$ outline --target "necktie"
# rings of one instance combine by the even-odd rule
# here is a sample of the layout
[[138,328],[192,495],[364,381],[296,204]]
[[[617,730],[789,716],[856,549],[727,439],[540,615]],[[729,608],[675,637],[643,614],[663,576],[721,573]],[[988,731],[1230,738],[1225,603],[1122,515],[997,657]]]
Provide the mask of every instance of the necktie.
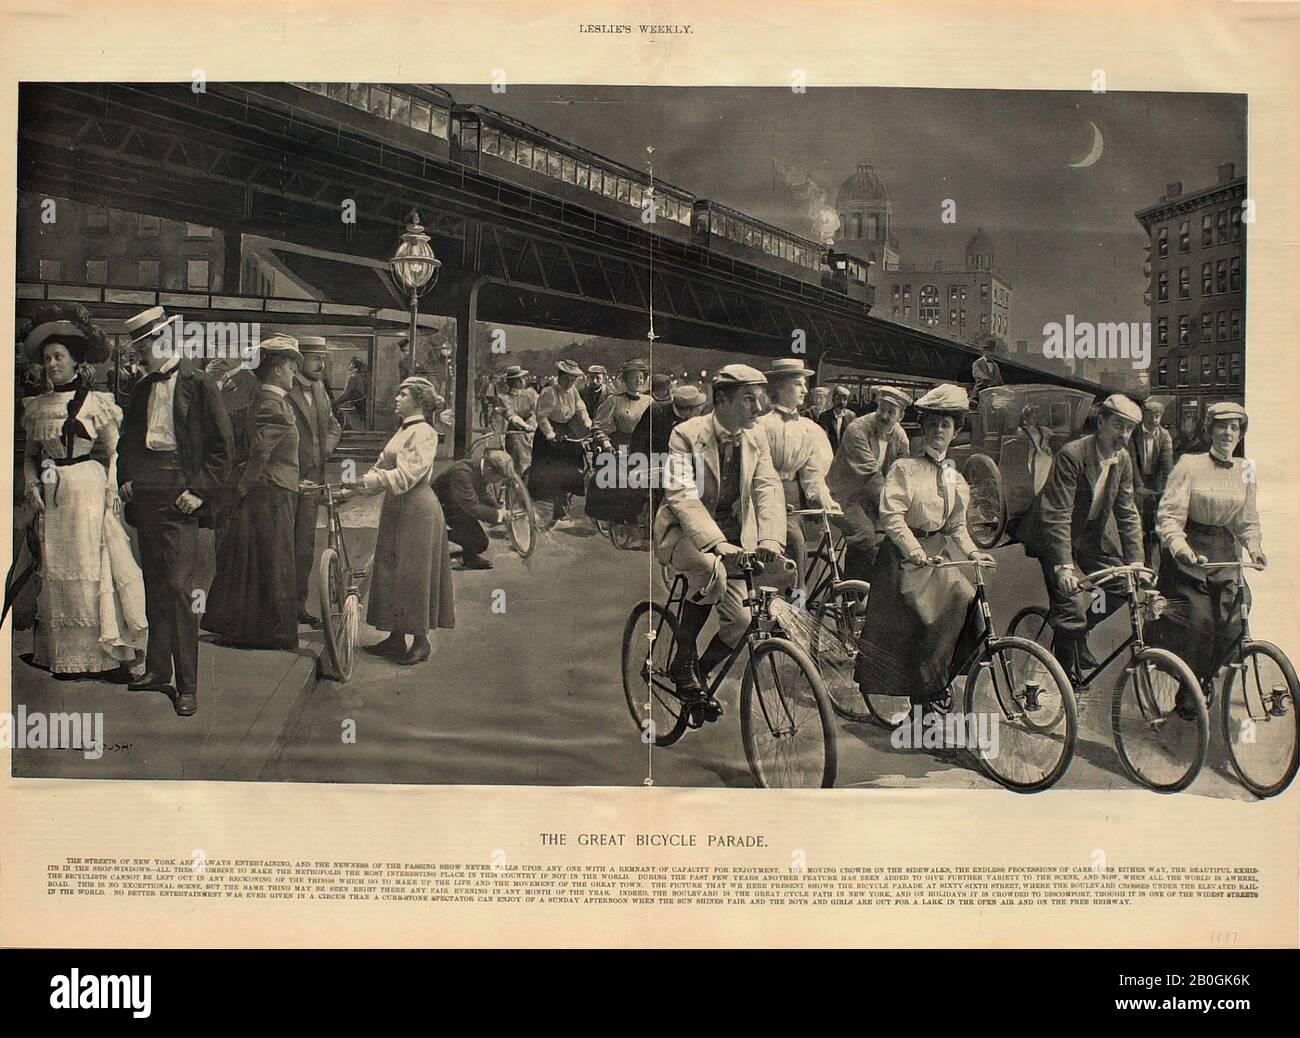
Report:
[[1093,488],[1093,495],[1088,516],[1089,523],[1098,517],[1103,507],[1106,484],[1112,468],[1119,461],[1118,454],[1108,458],[1102,459],[1100,463],[1100,472]]
[[736,440],[734,436],[720,439],[719,444],[720,456],[721,462],[724,468],[730,464],[736,444]]
[[1225,459],[1221,457],[1213,450],[1208,452],[1211,459],[1216,466],[1222,468],[1232,468],[1233,464],[1231,459]]

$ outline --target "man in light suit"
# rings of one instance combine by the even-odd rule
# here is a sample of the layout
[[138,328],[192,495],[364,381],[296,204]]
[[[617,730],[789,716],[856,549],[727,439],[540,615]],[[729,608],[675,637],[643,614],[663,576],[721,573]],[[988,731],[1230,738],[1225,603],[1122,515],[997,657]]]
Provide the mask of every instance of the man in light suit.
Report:
[[910,456],[909,438],[899,423],[904,410],[911,400],[906,393],[894,387],[879,388],[877,410],[855,419],[846,427],[826,479],[831,494],[843,509],[843,515],[834,520],[845,536],[846,544],[844,575],[846,579],[868,580],[883,534],[878,521],[880,499],[885,476],[895,460]]
[[[708,673],[729,656],[749,625],[749,614],[743,603],[744,585],[727,562],[743,551],[755,552],[764,566],[780,557],[787,528],[783,486],[772,464],[766,436],[754,427],[761,409],[761,387],[767,383],[762,371],[737,363],[721,368],[712,380],[714,412],[681,422],[671,433],[662,502],[655,519],[653,537],[655,559],[687,577],[688,589],[677,632],[677,648],[668,673],[682,695],[704,697],[716,717],[721,710],[706,692]],[[697,657],[697,639],[716,604],[721,626],[702,656]]]
[[[1108,594],[1096,600],[1103,608],[1095,609],[1093,597],[1079,588],[1079,578],[1109,566],[1144,563],[1142,525],[1134,494],[1133,460],[1124,446],[1141,419],[1141,410],[1130,398],[1114,393],[1101,404],[1096,432],[1067,444],[1056,455],[1047,481],[1034,506],[1016,530],[1028,556],[1039,559],[1049,597],[1049,621],[1055,629],[1054,652],[1073,682],[1097,666],[1088,646],[1088,631],[1125,602],[1121,595]],[[1115,552],[1116,526],[1123,559]]]
[[1173,444],[1171,434],[1160,424],[1165,404],[1149,397],[1142,405],[1143,422],[1130,439],[1128,446],[1134,465],[1134,484],[1136,501],[1142,515],[1147,567],[1152,567],[1160,544],[1154,532],[1156,515],[1160,499],[1174,465]]
[[[304,336],[297,339],[303,361],[302,372],[294,375],[294,384],[286,396],[296,422],[298,433],[299,480],[320,483],[324,481],[326,464],[341,436],[341,427],[334,415],[324,384],[326,358],[329,348],[324,337]],[[297,494],[294,529],[295,565],[297,586],[298,624],[315,624],[319,620],[306,609],[315,550],[316,529],[321,493],[312,491]]]

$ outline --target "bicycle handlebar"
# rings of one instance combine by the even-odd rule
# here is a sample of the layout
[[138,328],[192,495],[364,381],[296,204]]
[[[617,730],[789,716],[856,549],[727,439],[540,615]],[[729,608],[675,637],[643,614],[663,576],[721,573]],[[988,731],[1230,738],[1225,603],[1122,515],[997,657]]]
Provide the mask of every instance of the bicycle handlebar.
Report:
[[978,569],[985,568],[997,568],[997,562],[985,562],[981,560],[969,559],[964,560],[947,560],[937,563],[927,563],[934,568],[941,568],[971,566]]
[[1265,567],[1257,565],[1252,562],[1233,561],[1231,562],[1209,562],[1202,564],[1198,564],[1199,568],[1208,570],[1235,567],[1239,567],[1243,569],[1250,569],[1258,571],[1263,571]]
[[843,515],[843,510],[835,511],[825,508],[809,508],[805,509],[794,509],[789,511],[788,514],[795,516],[819,517],[824,516],[838,516]]
[[1137,575],[1144,574],[1154,578],[1155,572],[1146,567],[1138,564],[1125,565],[1108,567],[1083,576],[1078,582],[1080,587],[1091,587],[1123,575]]

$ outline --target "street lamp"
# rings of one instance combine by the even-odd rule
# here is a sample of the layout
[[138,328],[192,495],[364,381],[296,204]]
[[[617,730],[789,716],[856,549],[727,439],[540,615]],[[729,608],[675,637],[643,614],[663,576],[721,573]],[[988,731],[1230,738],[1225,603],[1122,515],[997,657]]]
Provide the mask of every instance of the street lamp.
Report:
[[409,375],[415,375],[415,351],[419,297],[436,283],[441,263],[435,256],[429,243],[430,239],[419,222],[419,213],[413,209],[408,218],[409,221],[395,254],[388,262],[396,285],[409,292],[411,313],[408,346]]

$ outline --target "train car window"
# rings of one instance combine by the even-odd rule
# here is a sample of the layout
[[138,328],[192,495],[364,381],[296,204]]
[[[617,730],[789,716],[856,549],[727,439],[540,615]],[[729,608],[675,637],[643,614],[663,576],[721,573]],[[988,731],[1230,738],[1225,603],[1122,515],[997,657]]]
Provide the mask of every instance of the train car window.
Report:
[[443,139],[448,139],[448,133],[449,113],[445,110],[434,106],[432,113],[432,134]]
[[348,103],[349,88],[349,84],[345,83],[331,83],[328,87],[328,94],[331,99],[344,103]]
[[630,198],[630,182],[624,178],[617,178],[617,199],[621,202],[629,202]]
[[430,132],[431,106],[427,103],[414,98],[411,103],[410,118],[410,124],[412,128],[425,133]]
[[605,170],[603,176],[603,193],[606,197],[613,198],[617,198],[618,189],[617,178],[612,174]]
[[410,101],[409,96],[393,91],[390,116],[393,121],[404,125],[409,122],[410,110]]
[[562,172],[562,158],[557,152],[547,151],[547,160],[546,171],[548,175],[556,179],[560,179]]
[[462,150],[469,151],[478,151],[479,145],[479,124],[476,122],[465,122],[462,127],[461,142]]
[[501,134],[500,141],[500,155],[505,161],[516,162],[516,140],[508,135]]
[[364,110],[368,108],[368,84],[360,83],[350,83],[348,86],[348,94],[347,103],[354,107]]
[[495,156],[500,154],[500,134],[498,130],[484,127],[482,131],[482,138],[481,142],[482,150],[486,154]]
[[629,188],[629,203],[637,208],[641,208],[643,203],[643,190],[641,185],[634,183],[630,183]]
[[525,168],[531,168],[532,164],[532,147],[530,143],[525,141],[520,140],[516,142],[516,163]]
[[539,146],[534,146],[532,152],[532,170],[545,174],[547,166],[547,150]]
[[388,119],[391,99],[390,92],[381,86],[371,85],[369,93],[369,112]]
[[590,167],[583,163],[576,163],[575,182],[580,188],[589,189]]
[[566,182],[572,184],[576,183],[576,161],[567,157],[562,158],[561,171],[562,179]]

